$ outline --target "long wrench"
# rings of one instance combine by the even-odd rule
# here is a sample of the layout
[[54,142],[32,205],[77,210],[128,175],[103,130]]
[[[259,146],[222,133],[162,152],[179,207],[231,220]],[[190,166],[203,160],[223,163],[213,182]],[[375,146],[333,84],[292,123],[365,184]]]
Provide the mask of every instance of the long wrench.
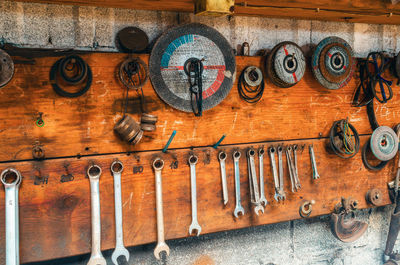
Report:
[[260,181],[259,186],[260,184],[260,203],[265,207],[268,203],[268,202],[265,196],[264,183],[264,166],[263,159],[264,153],[265,153],[263,148],[259,148],[258,152],[259,158],[259,172],[260,176],[259,177]]
[[197,198],[196,177],[196,167],[195,167],[198,161],[198,157],[193,154],[189,157],[188,161],[190,166],[191,187],[191,193],[192,213],[192,222],[189,228],[189,234],[192,234],[196,229],[197,233],[197,236],[199,236],[201,232],[201,227],[198,222],[197,213]]
[[309,151],[311,159],[311,162],[313,174],[313,179],[319,179],[320,177],[320,176],[317,170],[317,166],[316,162],[315,155],[312,143],[310,146],[309,144]]
[[158,239],[156,247],[154,250],[154,256],[160,261],[160,253],[165,252],[167,256],[169,256],[170,250],[168,246],[165,242],[164,231],[163,210],[162,187],[162,176],[161,172],[164,166],[164,161],[160,158],[156,158],[153,162],[153,168],[155,172],[156,199],[157,222],[157,237]]
[[220,164],[221,178],[222,185],[222,189],[224,205],[226,205],[228,202],[228,192],[227,187],[226,172],[226,168],[225,161],[227,157],[227,154],[223,151],[221,151],[218,156]]
[[118,265],[118,260],[117,262],[118,257],[123,256],[125,257],[127,262],[129,262],[129,251],[125,248],[123,240],[123,217],[122,213],[121,178],[121,174],[123,170],[123,165],[121,161],[117,160],[111,164],[111,170],[114,180],[114,189],[115,211],[115,218],[116,240],[116,245],[115,249],[112,254],[112,262],[116,265]]
[[234,215],[237,219],[239,215],[239,213],[243,216],[245,212],[244,209],[241,204],[240,182],[239,160],[241,155],[240,151],[234,151],[233,156],[234,162],[235,182],[235,190],[236,204],[234,212]]
[[275,147],[271,146],[270,146],[268,150],[268,151],[270,158],[271,168],[274,180],[275,192],[274,199],[279,202],[279,201],[281,198],[279,192],[279,182],[278,173],[276,165],[275,155],[276,151]]
[[294,173],[295,173],[294,177],[297,189],[300,189],[301,187],[300,181],[298,173],[297,159],[297,155],[298,145],[296,144],[292,146],[293,151],[294,163],[293,162],[294,168]]
[[278,192],[281,200],[285,200],[286,199],[286,195],[284,191],[284,176],[283,163],[282,156],[283,148],[282,146],[278,146],[277,149],[278,155],[278,159],[279,177],[279,190]]
[[92,220],[91,218],[92,232],[92,245],[91,256],[87,265],[106,265],[106,261],[101,252],[101,225],[100,202],[99,179],[103,170],[97,165],[93,164],[88,167],[87,174],[90,181],[91,203],[91,212]]
[[18,192],[19,186],[22,180],[20,173],[16,170],[12,168],[8,168],[1,172],[0,178],[5,188],[5,205],[6,245],[6,265],[19,265],[19,217]]
[[250,192],[251,198],[251,203],[255,205],[254,210],[257,215],[259,215],[260,210],[263,214],[264,213],[264,209],[260,202],[259,189],[257,181],[254,156],[255,158],[255,150],[252,148],[250,148],[247,153],[248,163],[249,183]]
[[291,155],[292,148],[289,145],[286,149],[286,155],[288,167],[291,184],[291,189],[293,193],[297,191],[298,187],[298,186],[295,179],[295,174],[294,164]]

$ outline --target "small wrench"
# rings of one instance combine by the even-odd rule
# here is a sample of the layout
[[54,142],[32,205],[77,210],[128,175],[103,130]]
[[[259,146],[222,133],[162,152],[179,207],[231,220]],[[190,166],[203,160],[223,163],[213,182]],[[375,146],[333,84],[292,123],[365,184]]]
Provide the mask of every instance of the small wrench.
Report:
[[227,155],[224,151],[221,151],[218,156],[220,164],[221,176],[222,186],[223,198],[224,204],[225,206],[228,202],[228,193],[227,186],[226,173],[226,169],[225,162]]
[[255,206],[254,210],[257,215],[259,215],[260,210],[263,214],[264,213],[264,209],[260,202],[259,189],[257,181],[254,156],[255,158],[255,150],[252,148],[250,148],[247,153],[248,163],[249,183],[250,192],[251,196],[251,201]]
[[123,240],[123,224],[121,190],[121,174],[123,170],[123,164],[118,159],[111,164],[111,170],[114,180],[114,189],[115,211],[116,247],[112,254],[112,262],[116,265],[118,265],[118,260],[117,262],[118,257],[123,256],[125,257],[127,262],[129,261],[129,251],[125,248]]
[[311,159],[311,162],[313,174],[313,179],[319,179],[320,177],[320,176],[317,170],[317,166],[316,162],[315,157],[313,146],[313,144],[309,145],[309,151]]
[[239,160],[241,155],[240,151],[234,151],[233,156],[234,162],[235,182],[235,190],[236,204],[234,212],[234,215],[237,219],[239,215],[239,213],[244,216],[244,209],[241,204],[240,184],[240,177],[239,164]]
[[157,237],[158,239],[156,247],[154,250],[154,255],[156,259],[160,260],[160,253],[165,252],[167,256],[169,256],[170,250],[168,246],[165,242],[164,231],[163,210],[162,187],[162,176],[161,172],[164,166],[164,161],[160,158],[156,158],[153,162],[153,168],[155,172],[156,199],[157,222]]
[[87,174],[90,181],[91,203],[91,212],[92,220],[91,218],[92,228],[92,245],[91,256],[87,265],[106,265],[106,261],[101,252],[101,225],[100,202],[99,179],[103,170],[97,165],[93,164],[88,167]]
[[6,265],[15,265],[19,264],[19,213],[18,196],[18,192],[19,186],[22,180],[20,173],[16,170],[12,168],[8,168],[1,172],[0,178],[5,188],[5,206],[6,244]]
[[190,166],[191,187],[191,193],[192,213],[192,222],[189,228],[189,234],[192,234],[196,229],[197,233],[197,236],[199,236],[201,232],[201,228],[198,222],[197,215],[197,198],[196,177],[196,169],[195,165],[196,165],[198,161],[198,157],[193,154],[189,157],[188,161]]
[[278,158],[279,176],[279,190],[278,192],[281,200],[285,200],[286,199],[286,195],[284,191],[284,178],[283,163],[282,156],[283,148],[282,146],[278,146],[277,150],[278,152]]
[[265,207],[268,203],[268,202],[265,196],[264,183],[264,172],[263,170],[264,166],[263,162],[264,150],[263,148],[259,148],[258,152],[259,156],[259,170],[260,178],[259,176],[260,182],[260,203]]

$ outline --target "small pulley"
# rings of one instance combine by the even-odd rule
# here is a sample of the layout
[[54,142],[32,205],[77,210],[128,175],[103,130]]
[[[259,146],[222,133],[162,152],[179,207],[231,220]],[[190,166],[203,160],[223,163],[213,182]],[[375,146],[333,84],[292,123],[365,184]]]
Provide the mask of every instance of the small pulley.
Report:
[[0,49],[0,88],[3,87],[9,83],[12,78],[14,74],[14,64],[12,58],[4,51]]
[[371,137],[370,142],[370,147],[372,152],[377,159],[381,161],[387,161],[393,158],[396,154],[398,150],[399,139],[393,129],[389,127],[385,126],[381,126],[375,129]]
[[335,90],[343,87],[348,84],[352,77],[356,67],[356,62],[352,48],[346,41],[338,37],[329,37],[322,40],[316,47],[312,56],[312,62],[311,60],[313,74],[319,83],[326,88]]
[[146,84],[148,80],[148,68],[144,61],[137,57],[129,57],[120,64],[119,73],[119,78],[123,85],[127,87],[128,89],[132,89],[136,90],[140,88]]
[[305,57],[300,47],[296,44],[292,42],[286,41],[278,44],[272,49],[267,58],[266,64],[266,68],[267,74],[270,78],[273,84],[279,87],[286,88],[293,86],[299,82],[303,78],[306,68],[306,64]]

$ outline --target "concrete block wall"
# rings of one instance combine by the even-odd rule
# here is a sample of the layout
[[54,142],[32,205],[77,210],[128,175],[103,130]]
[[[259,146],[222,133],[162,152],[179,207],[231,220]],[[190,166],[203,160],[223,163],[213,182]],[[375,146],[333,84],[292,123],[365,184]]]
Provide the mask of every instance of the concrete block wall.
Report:
[[[288,40],[296,42],[307,51],[311,45],[315,45],[325,37],[335,35],[343,38],[353,46],[356,56],[366,56],[370,51],[381,50],[394,54],[400,51],[400,26],[392,25],[376,25],[250,17],[234,17],[230,20],[224,18],[197,17],[187,13],[144,11],[120,9],[21,3],[10,1],[0,1],[0,42],[13,43],[22,47],[49,48],[72,48],[84,50],[116,51],[114,37],[122,27],[134,25],[141,28],[148,34],[150,42],[154,42],[159,35],[170,27],[187,22],[199,22],[214,27],[224,35],[235,49],[247,40],[250,44],[252,54],[264,49],[270,49],[279,42]],[[207,264],[258,265],[277,264],[281,265],[294,264],[370,265],[383,264],[383,253],[392,206],[361,211],[358,216],[369,223],[369,227],[365,235],[354,243],[346,244],[336,240],[330,232],[329,217],[325,216],[306,220],[300,220],[233,231],[217,233],[193,238],[168,241],[171,251],[167,264],[181,265],[192,264],[203,265]],[[131,256],[129,264],[158,264],[153,255],[154,244],[130,248]],[[89,255],[54,261],[44,262],[44,264],[86,264]],[[106,251],[105,255],[109,265],[112,251]]]

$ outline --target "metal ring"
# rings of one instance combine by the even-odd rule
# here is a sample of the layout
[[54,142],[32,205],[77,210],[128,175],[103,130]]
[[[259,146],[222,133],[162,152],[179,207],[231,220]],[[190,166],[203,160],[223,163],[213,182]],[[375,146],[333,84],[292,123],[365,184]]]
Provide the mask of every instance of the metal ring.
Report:
[[[139,58],[135,57],[130,57],[132,58],[128,58],[121,63],[119,70],[119,78],[123,85],[129,89],[135,89],[135,90],[143,86],[147,83],[148,79],[148,68],[144,61]],[[138,76],[137,81],[137,83],[133,80],[134,76]]]
[[260,85],[263,79],[263,75],[261,69],[255,66],[248,66],[244,71],[244,81],[245,81],[247,85],[255,87]]
[[91,164],[87,170],[87,174],[89,178],[93,179],[100,178],[101,174],[102,174],[102,170],[101,170],[100,166],[99,166],[95,164],[92,165]]
[[[123,171],[124,167],[121,161],[117,160],[113,161],[110,168],[111,168],[111,171],[113,174],[117,173],[121,173]],[[115,167],[117,168],[114,168]]]
[[[8,168],[4,170],[3,170],[0,176],[1,182],[2,182],[4,186],[11,186],[18,185],[22,179],[21,180],[21,175],[19,171],[13,168]],[[9,184],[6,180],[7,176],[10,172],[11,173],[15,174],[15,180],[10,183]]]

